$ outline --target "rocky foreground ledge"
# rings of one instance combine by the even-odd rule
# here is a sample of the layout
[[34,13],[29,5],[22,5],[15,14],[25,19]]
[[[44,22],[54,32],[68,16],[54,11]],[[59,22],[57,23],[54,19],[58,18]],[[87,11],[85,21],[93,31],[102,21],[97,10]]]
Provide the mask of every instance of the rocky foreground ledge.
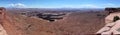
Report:
[[105,10],[109,12],[109,14],[105,19],[105,21],[106,25],[97,32],[97,34],[106,35],[116,35],[120,34],[120,8],[106,8]]
[[0,25],[0,35],[9,35],[7,33],[1,24]]
[[5,13],[4,15],[5,11],[4,13],[5,9],[4,7],[0,7],[0,35],[8,35],[6,31],[3,27],[2,24],[4,23],[4,19],[3,21],[4,17]]

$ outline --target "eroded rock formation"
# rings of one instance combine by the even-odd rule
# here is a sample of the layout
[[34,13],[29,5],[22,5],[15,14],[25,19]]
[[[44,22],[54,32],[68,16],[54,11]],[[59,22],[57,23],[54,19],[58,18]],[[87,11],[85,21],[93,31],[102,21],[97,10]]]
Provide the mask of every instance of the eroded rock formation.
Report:
[[48,20],[51,22],[56,20],[63,19],[63,16],[66,14],[61,14],[49,13],[41,13],[36,15],[38,16],[38,17],[43,19]]
[[22,12],[24,13],[20,13],[29,17],[35,16],[36,17],[41,18],[45,20],[47,20],[51,22],[55,21],[56,20],[63,19],[63,17],[67,14],[63,13],[45,13],[33,12]]
[[112,13],[116,12],[120,12],[120,8],[104,8],[106,9],[104,10],[109,12],[109,14]]
[[119,20],[120,16],[120,8],[106,8],[105,10],[109,12],[109,15],[105,18],[105,22],[107,24],[101,29],[97,32],[97,34],[106,35],[113,35],[120,34],[119,29],[120,31],[120,18]]
[[3,27],[3,21],[5,14],[5,10],[7,10],[3,7],[0,7],[0,35],[8,35],[6,31]]

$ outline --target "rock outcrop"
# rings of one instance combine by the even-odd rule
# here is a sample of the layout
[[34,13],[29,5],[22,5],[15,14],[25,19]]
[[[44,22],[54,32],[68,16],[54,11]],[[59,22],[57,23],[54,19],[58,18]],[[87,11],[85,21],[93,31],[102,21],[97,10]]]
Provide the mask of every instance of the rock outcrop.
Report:
[[53,13],[41,13],[36,15],[38,16],[38,17],[43,19],[48,20],[51,22],[56,20],[63,19],[63,18],[65,14],[61,14]]
[[42,19],[47,20],[51,22],[52,22],[56,20],[63,19],[63,17],[67,14],[63,13],[46,13],[34,12],[24,12],[20,14],[25,15],[29,17],[33,17],[34,16]]
[[109,12],[109,14],[112,13],[116,12],[120,12],[120,8],[104,8],[106,9],[104,10]]
[[119,20],[120,16],[120,8],[106,8],[105,10],[109,12],[110,13],[105,19],[105,21],[106,25],[96,33],[98,34],[107,35],[111,35],[116,34],[114,35],[119,34],[120,34],[120,18]]
[[7,10],[3,7],[0,7],[0,35],[8,35],[6,31],[3,27],[4,20],[3,20],[5,17],[4,18],[5,14],[5,10]]

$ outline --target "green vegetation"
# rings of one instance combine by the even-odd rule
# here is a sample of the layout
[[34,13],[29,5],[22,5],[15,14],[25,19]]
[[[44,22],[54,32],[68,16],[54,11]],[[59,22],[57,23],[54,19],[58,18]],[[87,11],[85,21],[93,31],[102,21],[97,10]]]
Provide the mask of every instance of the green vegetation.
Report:
[[118,16],[115,16],[113,20],[113,22],[114,22],[120,19]]

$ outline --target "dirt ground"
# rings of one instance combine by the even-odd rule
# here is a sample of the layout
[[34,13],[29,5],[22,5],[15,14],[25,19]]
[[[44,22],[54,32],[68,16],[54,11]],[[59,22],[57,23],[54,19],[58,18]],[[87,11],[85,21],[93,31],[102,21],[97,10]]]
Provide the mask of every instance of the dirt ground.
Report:
[[84,12],[86,13],[78,12],[72,13],[64,17],[65,18],[54,22],[49,22],[45,20],[43,20],[39,18],[33,18],[24,16],[17,14],[12,14],[8,12],[6,16],[5,23],[4,22],[3,26],[7,32],[8,34],[9,35],[76,35],[89,34],[93,34],[103,27],[105,25],[104,21],[104,17],[107,15],[105,13],[93,12],[94,13],[90,12]]

